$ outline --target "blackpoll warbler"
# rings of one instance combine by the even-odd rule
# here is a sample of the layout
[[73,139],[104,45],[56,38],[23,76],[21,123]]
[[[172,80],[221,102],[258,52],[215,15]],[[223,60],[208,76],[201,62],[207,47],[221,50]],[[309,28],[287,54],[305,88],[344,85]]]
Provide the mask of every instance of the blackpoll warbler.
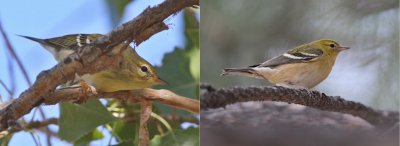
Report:
[[[135,50],[131,47],[129,45],[123,53],[123,60],[118,69],[108,69],[98,72],[94,74],[87,74],[77,78],[82,79],[91,85],[95,87],[97,91],[110,92],[122,90],[126,90],[139,89],[153,86],[159,84],[165,84],[166,82],[159,78],[154,67],[149,63],[137,54]],[[39,43],[45,48],[52,53],[57,61],[61,61],[80,47],[90,44],[97,38],[103,36],[100,34],[72,34],[59,37],[52,38],[46,39],[40,39],[32,37],[26,36],[21,36]],[[122,47],[125,45],[121,44],[116,47]]]
[[260,79],[268,80],[273,83],[279,85],[294,88],[312,88],[324,80],[328,76],[331,71],[334,64],[337,56],[339,52],[349,49],[349,47],[340,46],[335,40],[324,39],[305,44],[292,49],[281,55],[275,57],[263,63],[255,65],[250,66],[246,68],[228,68],[224,69],[222,75],[236,75],[252,77]]

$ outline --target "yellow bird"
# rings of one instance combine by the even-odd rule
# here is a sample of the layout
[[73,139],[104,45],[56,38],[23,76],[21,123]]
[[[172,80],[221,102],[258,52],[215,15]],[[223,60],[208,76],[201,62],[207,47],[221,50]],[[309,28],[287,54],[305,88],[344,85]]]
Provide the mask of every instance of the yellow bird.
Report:
[[[112,92],[122,90],[128,90],[145,88],[150,87],[154,85],[161,84],[166,84],[165,80],[160,79],[155,69],[152,65],[137,54],[134,49],[129,46],[123,53],[123,60],[118,69],[108,69],[98,72],[94,74],[87,74],[77,78],[82,79],[96,88],[97,91],[108,92]],[[40,39],[32,37],[26,36],[21,36],[39,43],[50,52],[51,52],[57,61],[61,61],[80,47],[90,44],[96,39],[102,36],[101,34],[72,34],[59,37],[52,38],[46,39]],[[123,47],[123,44],[120,44],[119,47]]]
[[282,86],[293,88],[305,88],[310,89],[314,87],[325,79],[326,79],[331,71],[334,64],[337,56],[341,51],[349,49],[349,47],[339,45],[336,41],[328,39],[323,39],[299,46],[290,50],[283,54],[275,57],[263,63],[255,65],[250,66],[246,68],[228,68],[224,69],[222,75],[235,75],[253,77],[255,78],[267,80],[277,85]]

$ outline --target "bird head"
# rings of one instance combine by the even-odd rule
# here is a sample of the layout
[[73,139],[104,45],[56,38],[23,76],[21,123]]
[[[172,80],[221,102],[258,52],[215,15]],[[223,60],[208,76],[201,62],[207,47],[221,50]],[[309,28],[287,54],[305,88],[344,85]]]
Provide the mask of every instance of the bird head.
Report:
[[133,78],[136,78],[137,81],[142,83],[144,87],[145,86],[149,86],[158,85],[168,84],[168,83],[159,77],[155,68],[148,62],[140,56],[138,55],[134,49],[131,49],[127,48],[128,51],[126,52],[132,52],[130,53],[126,53],[123,55],[130,55],[134,57],[131,57],[132,64],[129,64],[134,66],[132,71],[137,73],[135,74],[138,74]]
[[340,44],[333,40],[329,39],[324,39],[316,41],[315,41],[310,44],[315,45],[322,49],[322,51],[327,53],[328,54],[337,54],[342,51],[350,49],[350,47],[345,46],[341,46]]

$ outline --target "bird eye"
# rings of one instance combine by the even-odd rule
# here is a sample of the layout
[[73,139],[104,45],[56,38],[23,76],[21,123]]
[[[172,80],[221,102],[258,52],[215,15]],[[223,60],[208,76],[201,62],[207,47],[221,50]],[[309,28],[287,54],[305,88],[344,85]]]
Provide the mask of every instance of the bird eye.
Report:
[[145,66],[141,66],[141,71],[143,72],[147,72],[148,70],[149,69]]
[[329,45],[331,48],[335,48],[335,44],[331,44]]

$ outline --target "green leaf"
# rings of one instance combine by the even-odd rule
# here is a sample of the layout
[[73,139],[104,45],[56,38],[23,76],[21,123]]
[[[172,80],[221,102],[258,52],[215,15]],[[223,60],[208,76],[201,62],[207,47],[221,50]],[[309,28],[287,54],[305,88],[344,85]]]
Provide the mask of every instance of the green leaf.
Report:
[[10,141],[13,136],[13,134],[8,134],[10,135],[7,135],[0,139],[0,146],[8,146]]
[[106,108],[101,104],[99,100],[90,99],[84,104],[80,105],[71,103],[60,103],[60,127],[59,134],[60,138],[72,142],[77,140],[92,131],[100,125],[112,122],[112,121],[116,120]]
[[138,132],[139,124],[139,120],[136,122],[127,122],[122,120],[118,120],[118,121],[112,123],[113,135],[118,138],[117,139],[118,142],[131,142],[132,145],[134,140],[138,138]]
[[134,0],[106,0],[106,3],[108,8],[110,12],[110,18],[113,27],[117,25],[120,22],[124,12],[127,5],[133,1]]
[[[155,88],[161,88],[169,90],[179,95],[191,98],[198,99],[199,91],[200,67],[200,60],[199,37],[199,24],[195,17],[194,12],[190,9],[185,9],[184,21],[185,23],[185,34],[187,42],[185,49],[174,48],[176,49],[173,52],[165,54],[163,59],[163,63],[161,67],[156,68],[163,79],[170,83],[166,86],[156,86]],[[174,109],[158,103],[154,104],[163,114],[176,113],[182,115],[189,115],[189,113],[181,110]]]
[[190,59],[190,72],[192,76],[192,77],[196,80],[194,81],[198,83],[200,79],[200,49],[193,49],[188,52],[188,55]]
[[194,48],[199,49],[199,23],[195,16],[195,13],[193,9],[187,8],[184,12],[185,29],[185,33],[188,43],[187,48]]
[[176,47],[174,51],[173,52],[165,54],[163,60],[163,65],[160,67],[156,67],[161,77],[166,80],[169,84],[168,85],[160,86],[156,86],[158,87],[162,87],[162,88],[170,90],[180,95],[192,98],[198,98],[198,93],[197,95],[196,90],[198,86],[198,82],[195,81],[190,72],[189,67],[190,69],[190,63],[189,52],[190,51],[177,48]]
[[95,130],[87,134],[78,140],[74,142],[74,146],[85,146],[89,145],[90,142],[96,140],[98,140],[104,138],[104,136],[99,130],[95,129]]
[[192,75],[197,82],[199,82],[200,74],[200,56],[199,37],[199,23],[195,16],[195,13],[193,9],[188,8],[184,10],[185,30],[185,35],[187,39],[188,43],[186,49],[191,51],[188,52],[188,56],[190,59],[190,71]]
[[185,130],[178,129],[173,131],[173,133],[168,133],[161,136],[158,135],[154,137],[151,141],[151,145],[154,146],[199,146],[199,128],[195,128],[191,127]]
[[129,140],[131,141],[126,141],[119,143],[115,145],[111,145],[114,146],[131,146],[136,145],[138,144],[134,144],[133,140]]
[[[169,90],[177,94],[190,98],[198,98],[198,90],[199,82],[195,80],[190,71],[190,59],[189,57],[190,51],[177,48],[173,52],[165,54],[163,60],[163,65],[160,67],[156,67],[159,73],[160,77],[167,81],[169,85],[157,86],[155,88],[161,89],[160,88]],[[158,103],[154,105],[161,110],[163,114],[169,113],[188,114],[190,113],[180,110],[174,109]]]
[[[117,145],[137,145],[138,143],[139,122],[139,119],[136,120],[130,121],[117,120],[119,121],[117,121],[112,123],[112,134],[116,139],[118,143]],[[150,137],[152,137],[158,134],[159,134],[156,123],[156,120],[152,119],[150,119],[148,123],[148,129]],[[162,130],[166,131],[168,130],[164,129]]]

